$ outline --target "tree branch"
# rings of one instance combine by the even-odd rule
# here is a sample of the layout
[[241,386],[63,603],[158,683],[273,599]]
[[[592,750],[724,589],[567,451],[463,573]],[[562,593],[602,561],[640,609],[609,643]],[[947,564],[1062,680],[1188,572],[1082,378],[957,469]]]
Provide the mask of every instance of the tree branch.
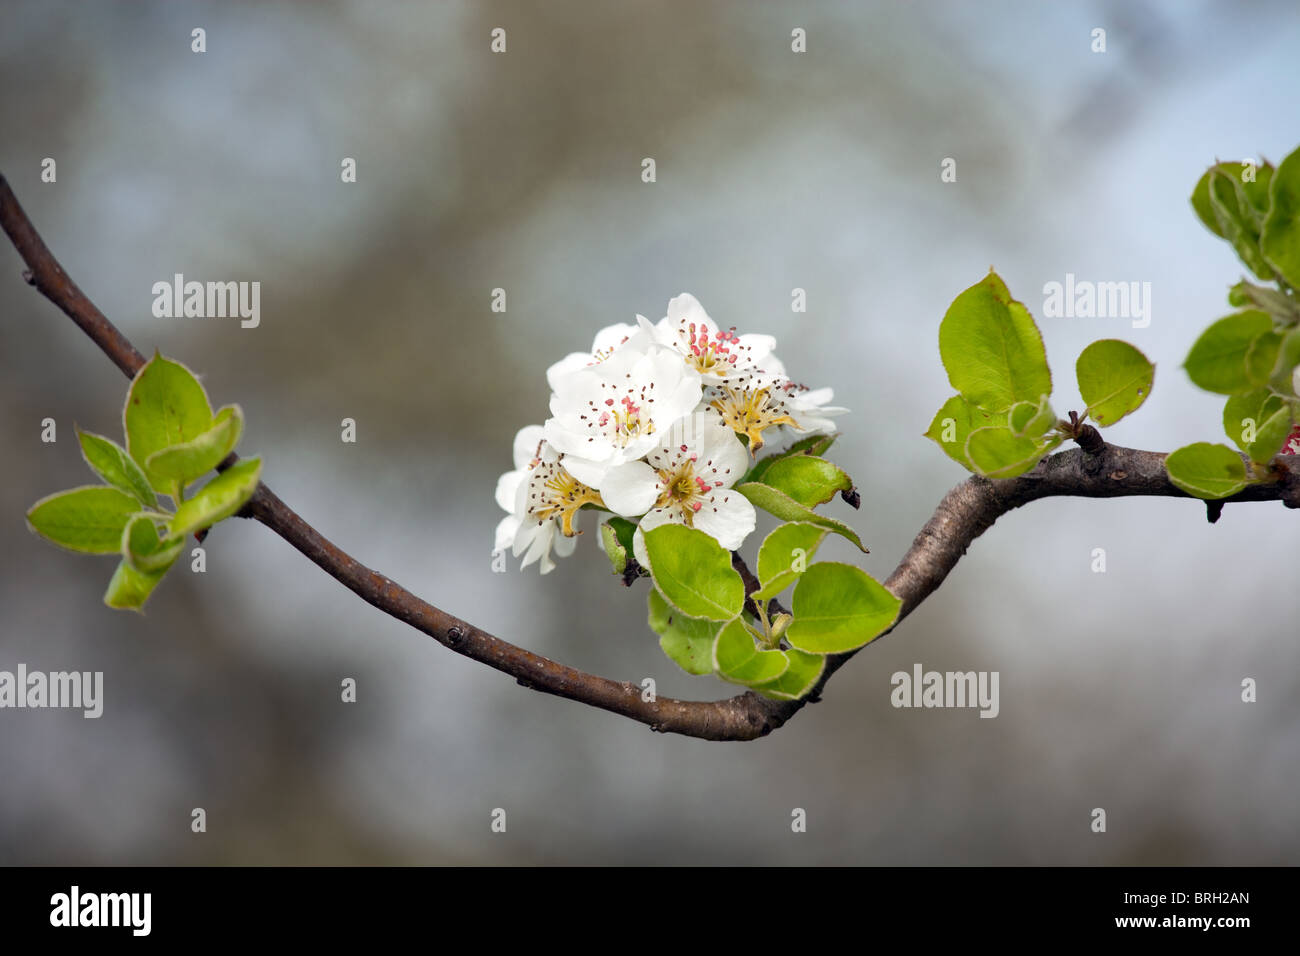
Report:
[[[749,692],[722,701],[643,700],[639,685],[584,673],[508,643],[432,605],[359,562],[328,541],[262,483],[240,515],[255,518],[372,606],[414,627],[455,652],[513,676],[521,685],[617,713],[658,730],[713,740],[749,740],[766,735],[792,718],[805,704],[817,700],[830,676],[854,654],[832,656],[816,689],[804,700],[780,703]],[[1131,495],[1189,497],[1167,480],[1162,454],[1104,445],[1053,454],[1025,476],[996,482],[971,476],[949,492],[884,585],[902,601],[899,623],[943,582],[972,542],[1004,514],[1036,499],[1055,496],[1114,497]],[[5,180],[0,175],[0,223],[29,269],[23,278],[69,316],[128,377],[133,377],[146,360],[75,285],[42,241]],[[1249,487],[1226,501],[1282,501],[1290,508],[1300,507],[1300,467],[1295,456],[1276,460],[1273,482]],[[226,468],[237,459],[232,455],[219,467]]]

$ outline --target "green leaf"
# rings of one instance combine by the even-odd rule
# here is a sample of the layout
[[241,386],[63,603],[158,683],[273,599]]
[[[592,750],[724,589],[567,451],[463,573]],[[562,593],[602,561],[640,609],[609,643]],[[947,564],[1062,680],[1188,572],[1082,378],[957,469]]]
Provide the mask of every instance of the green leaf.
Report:
[[1276,322],[1294,327],[1300,320],[1300,303],[1284,293],[1271,288],[1253,284],[1243,279],[1231,288],[1229,294],[1229,303],[1237,307],[1252,307],[1268,312]]
[[762,483],[779,490],[802,506],[811,507],[830,501],[839,491],[851,491],[854,484],[847,474],[834,464],[821,458],[808,455],[798,455],[777,460],[767,469]]
[[1278,331],[1271,330],[1256,337],[1247,349],[1245,364],[1247,377],[1256,386],[1266,386],[1272,377],[1284,336]]
[[1254,341],[1260,336],[1272,331],[1272,321],[1268,313],[1258,310],[1245,310],[1217,320],[1205,330],[1193,345],[1184,366],[1192,381],[1206,390],[1223,394],[1243,394],[1257,388],[1247,371],[1247,356]]
[[777,461],[797,455],[823,456],[839,435],[816,434],[799,440],[788,449],[760,459],[755,464],[738,483],[753,481],[761,481],[767,470]]
[[637,525],[624,518],[615,516],[611,518],[600,526],[602,544],[615,574],[622,574],[626,568],[629,556],[633,554],[633,538]]
[[150,456],[164,448],[186,443],[208,430],[212,423],[212,411],[205,391],[191,371],[183,365],[156,354],[137,374],[128,392],[124,412],[124,420],[128,451],[133,459],[141,466],[154,490],[174,496],[178,493],[175,480],[151,473],[147,463]]
[[153,475],[179,482],[184,486],[216,467],[235,447],[242,433],[243,423],[242,411],[236,404],[222,408],[214,417],[212,426],[189,441],[161,449],[147,457],[146,467]]
[[184,538],[164,539],[159,537],[154,517],[138,513],[129,520],[121,538],[120,549],[123,557],[135,570],[147,573],[166,571],[179,556],[184,546]]
[[129,519],[140,510],[141,504],[136,498],[115,488],[103,486],[87,486],[50,495],[35,503],[27,513],[27,521],[33,530],[56,545],[75,552],[94,554],[117,553],[121,546],[123,532]]
[[1060,444],[1062,438],[1058,433],[1043,439],[1033,439],[1015,435],[1008,426],[984,426],[971,432],[967,440],[966,453],[977,474],[994,479],[1005,479],[1015,477],[1033,469],[1045,455]]
[[220,474],[178,507],[170,526],[170,537],[180,537],[211,525],[238,512],[257,489],[262,466],[260,457],[240,461]]
[[954,395],[938,411],[925,435],[932,440],[951,458],[971,471],[976,471],[966,455],[966,442],[972,429],[995,423],[993,414],[970,404],[962,395]]
[[1273,280],[1273,272],[1260,251],[1260,239],[1259,224],[1251,205],[1246,199],[1239,176],[1236,172],[1225,171],[1222,165],[1211,170],[1209,194],[1211,206],[1223,237],[1233,246],[1239,257],[1257,277],[1266,280]]
[[811,566],[798,581],[792,597],[793,620],[785,636],[792,647],[814,654],[841,653],[863,646],[893,625],[901,609],[901,601],[862,570],[851,565],[832,562],[820,562]]
[[766,683],[782,675],[789,668],[789,660],[781,650],[757,648],[753,634],[738,617],[720,628],[714,646],[714,665],[720,676],[731,682],[746,685]]
[[1225,432],[1252,461],[1263,463],[1269,461],[1282,448],[1294,424],[1294,409],[1292,404],[1264,388],[1251,393],[1230,397],[1225,405],[1223,417]]
[[855,531],[847,525],[835,519],[819,514],[811,508],[799,503],[783,492],[759,482],[750,482],[736,486],[735,490],[745,496],[751,503],[784,521],[804,522],[813,524],[845,537],[865,553],[869,552]]
[[672,607],[655,588],[650,588],[648,625],[660,636],[660,645],[665,655],[688,673],[696,675],[705,675],[713,672],[713,647],[718,626],[716,622],[688,617]]
[[1092,342],[1080,355],[1076,365],[1076,371],[1080,393],[1087,406],[1087,414],[1098,426],[1105,427],[1113,424],[1140,407],[1150,393],[1154,376],[1154,365],[1135,347],[1120,340],[1109,339]]
[[123,448],[108,438],[77,429],[77,434],[84,459],[94,472],[110,485],[125,493],[133,496],[145,508],[156,508],[158,504],[156,496],[142,470]]
[[1269,382],[1269,387],[1275,392],[1291,397],[1297,396],[1293,382],[1294,371],[1300,364],[1300,327],[1289,329],[1283,336],[1273,374]]
[[709,535],[696,529],[674,524],[665,524],[644,533],[646,554],[650,562],[650,570],[656,586],[670,604],[688,616],[716,621],[729,620],[739,614],[744,602],[744,586],[739,574],[732,568],[731,555]]
[[1225,445],[1200,442],[1177,449],[1165,459],[1166,470],[1172,483],[1190,495],[1203,499],[1215,499],[1229,496],[1241,490],[1248,484],[1244,463],[1239,455]]
[[783,651],[788,661],[788,669],[780,676],[765,683],[752,685],[751,689],[765,696],[780,700],[793,700],[802,698],[810,692],[820,678],[825,667],[826,659],[824,655],[807,653],[794,648]]
[[118,565],[103,598],[105,604],[116,609],[125,609],[140,610],[165,574],[165,570],[156,572],[143,572],[133,568],[124,557]]
[[1018,402],[1010,408],[1007,418],[1007,425],[1016,436],[1034,439],[1040,439],[1058,420],[1052,409],[1047,395],[1043,395],[1037,403],[1028,401]]
[[1191,196],[1191,203],[1199,219],[1212,233],[1221,238],[1226,238],[1219,224],[1210,200],[1210,177],[1215,168],[1211,166],[1198,181]]
[[960,294],[951,305],[940,326],[939,341],[941,356],[951,384],[970,402],[988,411],[1001,411],[1020,401],[1038,402],[1042,395],[1051,393],[1051,379],[1041,335],[1029,313],[1022,304],[1011,299],[1008,289],[996,273],[990,272],[985,279]]
[[827,529],[807,523],[788,523],[779,526],[766,536],[759,550],[757,564],[757,575],[762,587],[751,596],[756,601],[766,600],[777,595],[792,583],[807,567],[807,563],[812,557],[827,533]]
[[1262,255],[1277,273],[1293,288],[1300,287],[1300,148],[1286,157],[1278,167],[1269,184],[1270,205],[1263,225],[1260,243]]

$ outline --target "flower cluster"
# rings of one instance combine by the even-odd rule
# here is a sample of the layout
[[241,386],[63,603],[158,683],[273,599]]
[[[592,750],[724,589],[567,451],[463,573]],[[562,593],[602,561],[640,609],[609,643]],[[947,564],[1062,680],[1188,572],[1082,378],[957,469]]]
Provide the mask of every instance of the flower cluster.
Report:
[[543,424],[523,427],[514,440],[514,469],[499,478],[495,499],[508,514],[496,528],[495,549],[523,556],[523,567],[537,561],[543,574],[555,567],[552,553],[567,557],[575,547],[580,509],[590,506],[638,522],[633,551],[645,565],[643,530],[674,522],[706,532],[728,550],[737,549],[756,525],[753,505],[733,489],[762,447],[794,436],[833,432],[831,417],[846,410],[831,406],[831,389],[812,390],[791,381],[774,353],[774,337],[720,329],[694,297],[686,293],[670,300],[666,316],[655,324],[638,314],[636,324],[614,325],[599,331],[589,352],[572,353],[548,369],[551,417]]

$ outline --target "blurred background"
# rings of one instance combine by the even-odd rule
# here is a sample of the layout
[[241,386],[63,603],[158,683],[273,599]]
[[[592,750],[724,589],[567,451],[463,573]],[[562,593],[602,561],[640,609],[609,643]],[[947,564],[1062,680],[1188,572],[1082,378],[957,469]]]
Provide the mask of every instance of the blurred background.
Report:
[[[627,591],[611,576],[592,529],[554,573],[492,572],[493,491],[519,427],[547,417],[545,367],[610,323],[663,316],[669,297],[690,290],[722,325],[775,334],[790,373],[853,409],[833,455],[858,481],[862,511],[831,505],[872,547],[864,568],[883,580],[962,470],[921,435],[950,390],[937,357],[937,326],[950,300],[994,266],[1039,320],[1055,374],[1057,412],[1079,407],[1072,362],[1094,338],[1125,337],[1158,363],[1155,391],[1141,412],[1109,431],[1112,442],[1160,450],[1221,437],[1221,399],[1194,389],[1178,365],[1242,272],[1229,248],[1199,226],[1186,197],[1214,159],[1281,158],[1300,143],[1297,9],[1280,2],[882,3],[40,3],[9,2],[0,41],[0,167],[68,273],[144,353],[159,349],[200,371],[215,404],[242,403],[248,423],[240,452],[265,456],[268,484],[337,545],[442,607],[532,651],[618,679],[656,678],[660,694],[715,699],[734,688],[677,671],[645,625],[645,582]],[[737,745],[663,736],[611,714],[529,691],[369,608],[255,522],[227,521],[208,540],[206,574],[178,564],[139,617],[100,604],[114,561],[65,554],[29,534],[22,515],[42,495],[87,482],[72,425],[120,438],[125,379],[67,319],[23,282],[17,253],[0,247],[0,429],[8,472],[0,490],[0,669],[104,671],[105,713],[0,710],[0,863],[292,863],[1289,864],[1300,850],[1300,666],[1294,513],[1275,505],[1233,505],[1215,527],[1191,500],[1046,500],[1003,518],[901,628],[840,671],[822,701],[767,739]],[[1001,714],[890,707],[891,673],[924,668],[1000,672]],[[152,317],[153,282],[186,279],[261,282],[261,324]],[[1066,277],[1152,283],[1152,321],[1044,318],[1042,286]],[[342,418],[357,420],[357,443],[340,442]],[[192,808],[207,810],[207,833],[190,832]],[[1258,680],[1258,703],[1240,702],[1245,677]],[[58,442],[40,442],[44,417],[58,421]],[[489,831],[493,808],[507,810],[507,833]],[[1089,831],[1094,807],[1107,810],[1107,833]],[[57,183],[40,182],[43,158],[57,160]],[[339,181],[343,158],[356,159],[357,183]],[[807,810],[807,833],[790,832],[794,807]],[[340,702],[345,677],[357,679],[358,702]],[[656,159],[657,183],[641,182],[642,158]],[[508,312],[491,312],[492,289],[506,289]],[[807,313],[791,312],[793,288],[807,290]],[[792,29],[806,30],[807,53],[791,52]],[[943,159],[956,159],[957,182],[940,182]],[[495,27],[506,29],[506,53],[488,49]],[[853,559],[841,541],[822,555]]]

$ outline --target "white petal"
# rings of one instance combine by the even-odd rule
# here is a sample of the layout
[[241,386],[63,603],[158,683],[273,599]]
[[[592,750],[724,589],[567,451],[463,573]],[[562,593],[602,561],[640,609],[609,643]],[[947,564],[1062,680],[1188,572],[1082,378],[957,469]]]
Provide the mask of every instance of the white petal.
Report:
[[516,513],[516,501],[517,493],[526,472],[522,469],[504,473],[499,477],[495,492],[495,499],[498,505],[504,510],[511,513]]
[[657,474],[649,465],[642,461],[632,461],[611,468],[604,476],[599,490],[606,506],[615,513],[627,517],[644,514],[657,499],[662,487]]
[[736,344],[739,349],[740,361],[760,367],[766,367],[769,358],[774,358],[771,354],[776,345],[776,338],[770,335],[751,333],[740,335]]
[[513,458],[515,469],[521,469],[526,468],[538,453],[539,447],[544,439],[544,429],[542,425],[531,425],[521,428],[517,433],[513,442]]
[[494,539],[493,551],[502,551],[508,549],[512,546],[521,523],[520,519],[514,515],[508,515],[497,524]]
[[574,352],[550,366],[546,373],[548,384],[552,391],[559,391],[560,383],[568,376],[587,367],[593,363],[593,357],[590,353]]
[[[577,534],[571,537],[565,536],[562,532],[554,536],[554,550],[557,555],[561,557],[568,557],[572,555],[576,548],[578,540]],[[575,515],[572,526],[577,527],[579,520],[578,516]]]
[[646,551],[643,530],[639,526],[633,535],[633,554],[639,564],[644,568],[648,570],[650,569],[648,558]]
[[756,515],[753,505],[742,495],[732,490],[720,490],[693,517],[694,527],[714,537],[724,549],[731,551],[740,547],[756,525]]
[[689,293],[684,293],[671,299],[668,305],[667,316],[674,329],[685,329],[692,323],[706,328],[711,339],[717,328],[696,298]]
[[559,454],[580,456],[592,461],[606,461],[613,455],[613,449],[603,436],[592,434],[578,434],[568,429],[560,418],[552,418],[547,420],[545,427],[546,440]]
[[597,334],[593,342],[592,355],[603,352],[611,352],[628,342],[640,328],[636,325],[621,323],[602,328]]
[[540,559],[544,555],[549,555],[556,528],[554,520],[549,520],[539,523],[525,522],[515,540],[514,551],[517,556],[521,550],[525,551],[521,565],[521,569]]
[[733,431],[722,422],[719,416],[713,413],[701,413],[696,420],[698,439],[695,451],[697,458],[695,472],[701,478],[712,483],[723,481],[722,487],[730,487],[745,473],[749,465],[749,452]]
[[562,467],[577,480],[594,489],[601,490],[605,475],[609,467],[609,463],[596,462],[577,456],[565,456],[561,460]]

